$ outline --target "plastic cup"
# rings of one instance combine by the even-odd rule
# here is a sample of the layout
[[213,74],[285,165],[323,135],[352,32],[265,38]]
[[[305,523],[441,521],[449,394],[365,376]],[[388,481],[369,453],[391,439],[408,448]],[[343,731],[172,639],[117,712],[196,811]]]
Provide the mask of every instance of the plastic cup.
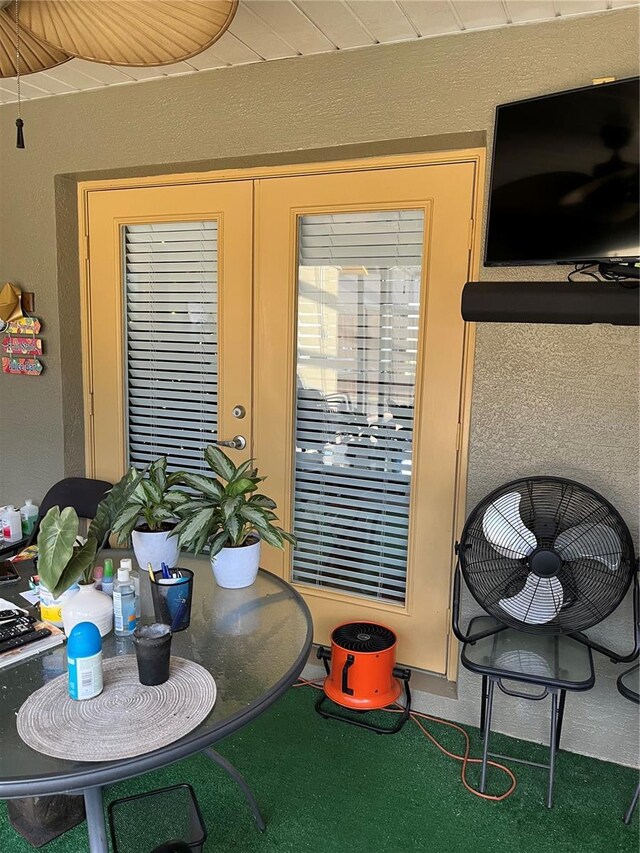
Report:
[[161,572],[154,572],[155,583],[150,584],[151,588],[155,617],[158,622],[169,625],[173,633],[186,629],[190,623],[191,605],[192,601],[194,573],[190,570],[177,568],[170,571],[180,573],[181,577],[163,578]]
[[133,640],[135,648],[140,683],[149,686],[159,685],[164,683],[169,679],[171,642],[172,634],[169,626],[165,624],[156,623],[149,625],[138,626],[133,633]]

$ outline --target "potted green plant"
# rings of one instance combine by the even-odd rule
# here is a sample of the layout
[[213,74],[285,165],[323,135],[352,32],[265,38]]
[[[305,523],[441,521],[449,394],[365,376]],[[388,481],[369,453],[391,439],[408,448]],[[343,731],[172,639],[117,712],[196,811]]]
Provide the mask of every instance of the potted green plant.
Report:
[[163,562],[170,568],[177,565],[180,551],[178,538],[175,529],[178,518],[176,512],[179,505],[187,499],[187,494],[172,488],[182,482],[183,472],[167,473],[167,457],[163,456],[153,462],[146,471],[140,472],[130,468],[130,476],[137,479],[136,485],[130,492],[113,522],[112,529],[120,544],[127,544],[131,540],[136,558],[140,566],[144,568],[150,563],[154,570],[160,570]]
[[111,630],[112,620],[112,603],[109,597],[94,589],[93,570],[97,552],[104,546],[115,519],[132,491],[137,485],[138,475],[129,471],[107,494],[98,506],[95,517],[91,522],[84,543],[79,536],[79,518],[72,507],[61,509],[57,506],[52,507],[42,520],[38,535],[38,569],[42,617],[57,624],[63,624],[67,634],[78,621],[86,620],[95,622],[103,636]]
[[263,481],[251,459],[237,467],[229,457],[217,447],[209,446],[204,453],[205,460],[215,476],[211,477],[203,474],[183,474],[181,482],[197,492],[188,496],[176,507],[181,520],[175,529],[181,546],[198,553],[209,546],[213,573],[218,585],[225,588],[237,589],[251,585],[255,580],[259,566],[261,542],[283,549],[286,541],[295,545],[295,538],[274,524],[276,504],[272,499],[258,492],[258,484]]

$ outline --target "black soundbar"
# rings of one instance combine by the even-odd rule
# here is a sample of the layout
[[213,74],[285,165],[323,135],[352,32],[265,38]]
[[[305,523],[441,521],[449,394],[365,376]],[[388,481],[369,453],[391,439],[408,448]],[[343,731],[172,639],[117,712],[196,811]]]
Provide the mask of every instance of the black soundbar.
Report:
[[579,324],[605,323],[617,325],[640,325],[640,302],[638,286],[626,286],[612,282],[540,282],[518,281],[514,282],[467,282],[463,289],[461,304],[462,316],[465,321],[516,323]]

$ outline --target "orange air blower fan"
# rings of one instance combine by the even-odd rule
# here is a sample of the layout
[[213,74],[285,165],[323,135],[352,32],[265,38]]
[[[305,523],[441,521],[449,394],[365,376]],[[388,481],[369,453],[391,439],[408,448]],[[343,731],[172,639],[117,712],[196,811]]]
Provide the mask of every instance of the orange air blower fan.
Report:
[[[410,670],[395,666],[397,639],[392,630],[380,624],[355,622],[341,625],[334,629],[331,635],[331,650],[319,646],[317,657],[323,661],[327,674],[323,687],[323,692],[316,703],[316,710],[325,718],[338,719],[380,733],[393,733],[399,731],[409,715],[411,698],[409,687]],[[403,691],[401,681],[404,685],[405,699],[395,724],[389,728],[383,728],[329,709],[326,703],[327,699],[342,708],[358,712],[375,711],[395,704]]]

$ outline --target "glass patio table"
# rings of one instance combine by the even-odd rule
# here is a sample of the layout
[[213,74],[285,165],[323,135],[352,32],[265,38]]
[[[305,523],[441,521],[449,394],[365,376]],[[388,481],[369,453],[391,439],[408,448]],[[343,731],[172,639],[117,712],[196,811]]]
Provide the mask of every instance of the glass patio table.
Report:
[[[215,583],[208,558],[181,556],[180,565],[195,571],[190,628],[173,635],[172,654],[198,662],[215,677],[218,697],[208,717],[188,735],[161,749],[133,758],[108,762],[81,762],[56,759],[35,751],[22,742],[16,730],[16,713],[26,699],[48,681],[66,671],[66,646],[61,646],[0,672],[0,799],[78,792],[84,796],[91,853],[108,853],[102,797],[104,787],[202,752],[223,768],[241,787],[259,829],[266,828],[248,784],[228,761],[212,749],[212,745],[256,718],[274,703],[295,681],[305,665],[312,641],[312,620],[307,606],[297,592],[283,580],[261,569],[253,586],[238,590],[221,589]],[[103,640],[103,656],[134,655],[132,639],[117,637],[112,633]],[[142,621],[154,620],[148,574],[140,572]],[[22,584],[2,591],[2,596],[24,606],[25,602],[18,593],[27,587],[26,578]],[[99,558],[111,556],[116,567],[121,557],[134,555],[124,551],[104,551]]]

